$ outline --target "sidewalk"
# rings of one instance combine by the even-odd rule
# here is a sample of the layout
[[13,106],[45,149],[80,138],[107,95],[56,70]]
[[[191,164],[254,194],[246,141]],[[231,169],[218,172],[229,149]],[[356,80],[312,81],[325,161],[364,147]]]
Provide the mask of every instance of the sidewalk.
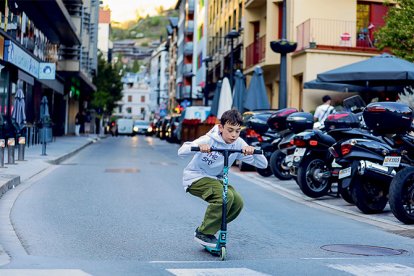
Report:
[[87,136],[82,136],[78,137],[74,136],[70,136],[56,137],[54,142],[46,144],[46,156],[42,156],[42,145],[40,144],[28,147],[25,147],[25,152],[24,161],[17,161],[18,157],[18,151],[16,146],[15,153],[15,164],[7,164],[8,159],[7,148],[5,150],[4,158],[5,168],[0,168],[0,197],[9,190],[44,170],[54,164],[58,164],[70,157],[83,148],[101,138],[96,135],[91,135]]

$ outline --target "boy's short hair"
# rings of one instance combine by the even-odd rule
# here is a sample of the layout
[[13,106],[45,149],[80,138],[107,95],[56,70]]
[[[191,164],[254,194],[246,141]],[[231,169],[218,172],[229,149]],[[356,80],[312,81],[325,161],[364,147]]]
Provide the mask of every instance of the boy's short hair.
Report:
[[240,127],[243,123],[243,119],[242,116],[239,111],[238,111],[235,109],[230,109],[232,110],[225,111],[221,117],[220,120],[221,125],[225,126],[225,123],[228,123],[232,125],[240,125]]

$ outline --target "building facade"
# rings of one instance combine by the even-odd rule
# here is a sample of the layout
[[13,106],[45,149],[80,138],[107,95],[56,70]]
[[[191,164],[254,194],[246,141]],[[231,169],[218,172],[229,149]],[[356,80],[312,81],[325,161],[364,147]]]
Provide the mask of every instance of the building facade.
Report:
[[99,50],[102,54],[106,61],[111,62],[112,58],[112,41],[110,40],[111,22],[111,13],[110,9],[101,7],[99,10],[99,15],[98,36],[98,48]]
[[[315,79],[317,74],[332,69],[368,58],[379,53],[375,46],[374,30],[384,24],[383,18],[386,13],[387,9],[381,0],[372,1],[356,0],[339,0],[334,2],[327,0],[286,0],[286,39],[298,43],[296,51],[287,55],[287,64],[288,106],[295,107],[308,111],[313,111],[321,102],[321,97],[329,92],[302,89],[304,82]],[[272,107],[278,108],[279,93],[280,55],[270,50],[270,41],[276,41],[282,38],[283,0],[270,1],[248,0],[245,4],[244,49],[244,58],[243,65],[248,83],[255,66],[261,66],[264,72],[264,77],[268,96]],[[339,102],[350,94],[332,93],[334,102]]]
[[118,107],[114,110],[113,115],[120,117],[127,118],[131,118],[135,120],[149,120],[151,115],[151,102],[150,98],[151,94],[150,88],[146,79],[143,74],[137,73],[126,73],[122,80],[123,85],[122,96],[122,100],[117,103]]
[[150,61],[150,70],[149,68],[150,76],[150,87],[151,93],[152,111],[153,115],[157,118],[166,116],[169,112],[168,111],[169,102],[171,102],[168,87],[169,89],[169,72],[170,68],[168,67],[169,61],[169,54],[166,42],[163,42],[157,49],[153,51]]

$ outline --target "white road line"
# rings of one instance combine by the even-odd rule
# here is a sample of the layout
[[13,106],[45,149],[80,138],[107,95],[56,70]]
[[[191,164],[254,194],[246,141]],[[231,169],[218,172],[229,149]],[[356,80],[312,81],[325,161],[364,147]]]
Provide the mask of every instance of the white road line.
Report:
[[161,263],[159,264],[168,263],[222,263],[222,261],[151,261],[148,263]]
[[57,276],[55,275],[64,276],[91,276],[91,274],[89,274],[81,270],[75,269],[1,269],[1,273],[0,274],[3,276],[23,276],[21,275],[28,276]]
[[212,269],[168,269],[166,270],[173,274],[179,276],[262,276],[269,275],[246,268],[214,268]]
[[328,265],[328,267],[349,273],[353,275],[370,276],[392,276],[396,275],[401,276],[410,276],[414,275],[414,268],[399,264],[393,263],[370,263],[372,264],[360,265],[342,265],[334,264]]

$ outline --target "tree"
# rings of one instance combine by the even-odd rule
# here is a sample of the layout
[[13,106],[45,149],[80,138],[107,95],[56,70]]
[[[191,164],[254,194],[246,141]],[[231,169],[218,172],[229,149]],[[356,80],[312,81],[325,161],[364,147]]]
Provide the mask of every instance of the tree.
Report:
[[93,95],[92,102],[92,106],[97,110],[101,110],[109,116],[117,105],[117,101],[122,100],[122,85],[121,78],[116,71],[103,57],[102,53],[98,53],[98,71],[97,76],[94,77],[93,82],[96,86],[97,90]]
[[395,5],[391,5],[385,20],[386,24],[375,33],[376,42],[375,46],[382,50],[385,48],[390,48],[393,54],[397,56],[412,62],[414,61],[414,0],[395,0]]
[[161,5],[157,7],[156,6],[155,10],[158,15],[163,15],[163,14],[165,11],[164,7]]

